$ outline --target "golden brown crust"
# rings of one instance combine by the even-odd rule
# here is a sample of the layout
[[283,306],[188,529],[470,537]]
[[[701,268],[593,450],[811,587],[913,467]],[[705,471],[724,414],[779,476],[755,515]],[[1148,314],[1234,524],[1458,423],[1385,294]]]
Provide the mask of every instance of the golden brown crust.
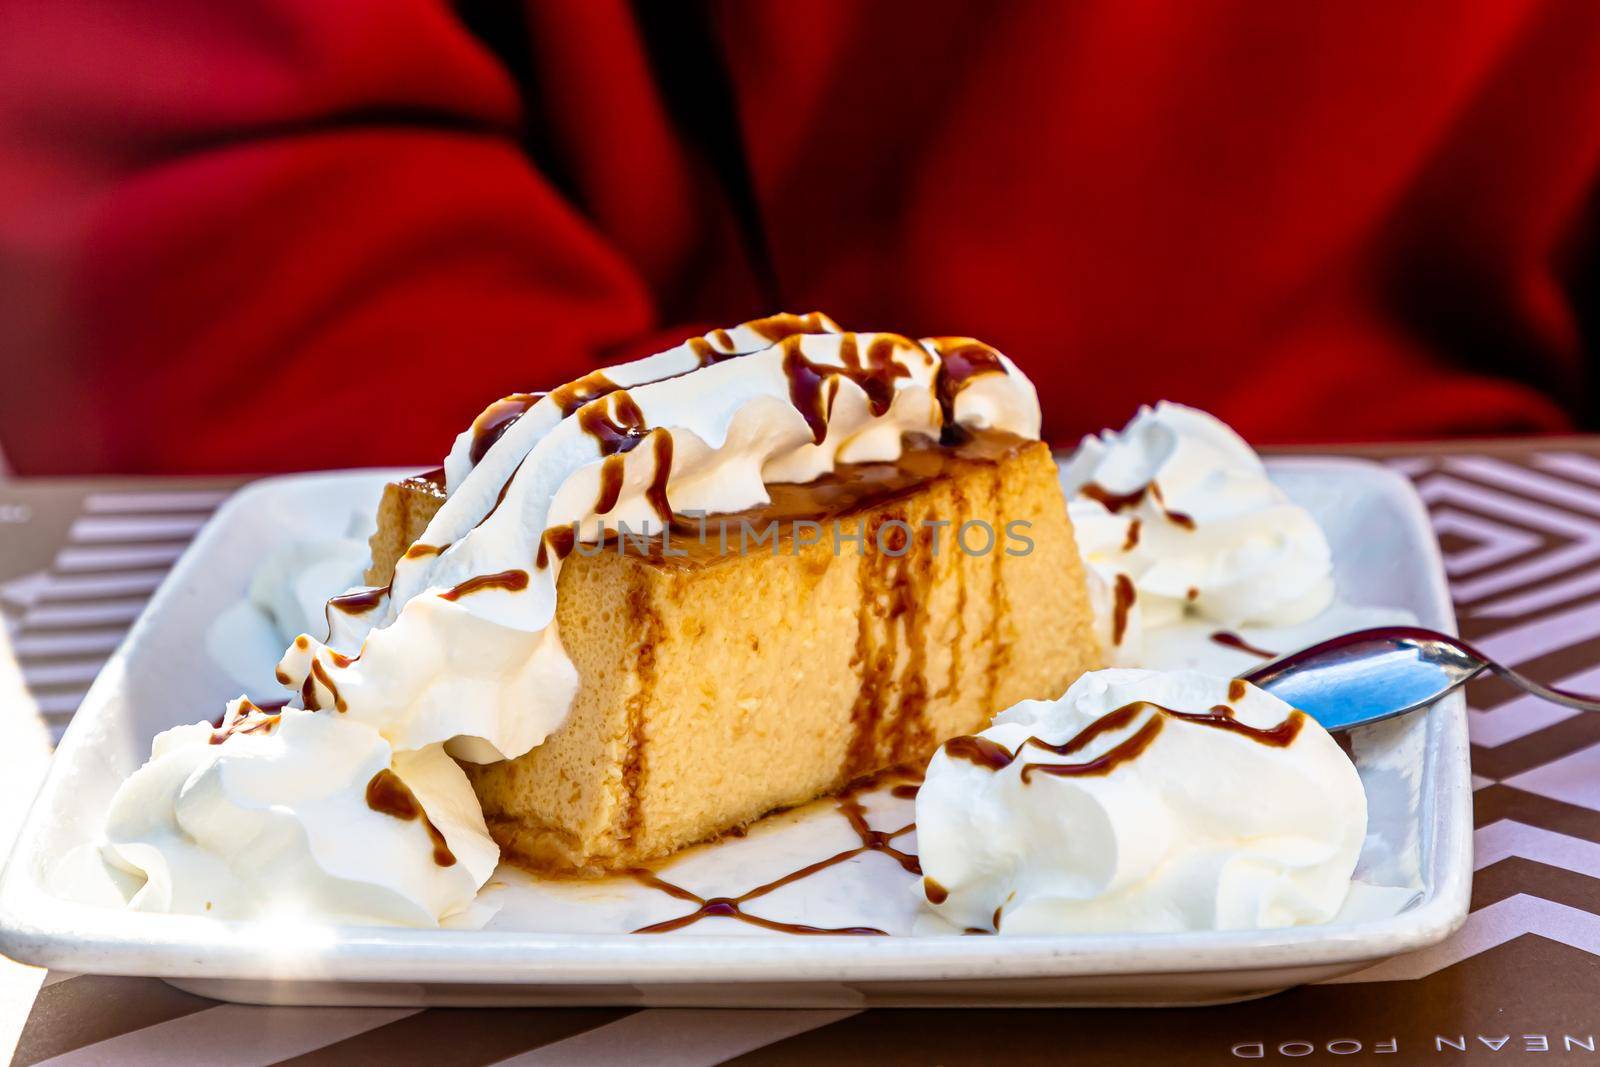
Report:
[[446,500],[446,495],[437,483],[423,478],[409,478],[386,485],[378,508],[376,529],[369,539],[372,562],[363,579],[370,586],[386,586],[392,579],[396,562],[405,551],[419,539],[434,515]]

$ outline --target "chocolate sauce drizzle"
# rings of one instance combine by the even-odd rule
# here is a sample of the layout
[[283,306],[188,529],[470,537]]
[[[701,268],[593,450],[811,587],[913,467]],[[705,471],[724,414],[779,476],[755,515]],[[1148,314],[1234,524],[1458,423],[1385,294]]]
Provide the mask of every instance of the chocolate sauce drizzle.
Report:
[[926,339],[940,359],[940,367],[936,376],[935,391],[943,418],[943,425],[959,434],[961,430],[955,419],[955,402],[960,393],[976,378],[988,374],[1007,373],[998,352],[990,346],[970,338],[938,337]]
[[317,691],[317,683],[321,684],[328,692],[337,711],[342,713],[348,710],[348,705],[320,660],[312,658],[311,667],[303,683],[301,692],[303,708],[309,711],[322,710]]
[[548,528],[541,537],[535,560],[537,569],[543,570],[549,567],[552,559],[563,560],[572,553],[576,542],[576,530],[573,525]]
[[1137,590],[1133,581],[1127,574],[1118,572],[1115,579],[1113,594],[1112,642],[1116,647],[1122,644],[1126,631],[1131,609],[1137,600]]
[[882,775],[860,781],[836,797],[838,809],[859,837],[860,844],[761,884],[737,896],[703,897],[659,877],[655,872],[639,867],[626,872],[639,883],[696,906],[694,911],[632,931],[641,934],[665,933],[682,929],[710,917],[724,917],[772,931],[801,935],[887,936],[887,931],[870,927],[825,928],[770,919],[742,910],[745,905],[778,889],[869,852],[885,854],[910,874],[922,875],[919,858],[896,847],[892,842],[914,829],[914,822],[893,831],[875,831],[868,823],[859,793],[880,785]]
[[[1000,679],[1009,667],[1014,638],[1009,595],[1005,585],[1004,553],[995,549],[987,553],[989,564],[989,581],[988,600],[991,608],[981,642],[988,652],[984,668],[985,688],[984,707],[997,709],[1006,706],[1000,696]],[[999,466],[994,466],[988,480],[988,515],[997,526],[1003,515],[1003,487]]]
[[424,811],[409,787],[389,769],[385,768],[376,773],[366,786],[365,797],[368,807],[377,812],[407,821],[420,818],[432,842],[434,863],[440,867],[451,867],[457,862],[444,837]]
[[[1159,735],[1168,718],[1237,733],[1255,742],[1272,747],[1288,747],[1304,726],[1306,715],[1296,708],[1280,723],[1268,728],[1253,727],[1238,720],[1229,705],[1216,705],[1207,712],[1182,712],[1146,701],[1133,701],[1100,717],[1060,746],[1031,735],[1013,752],[993,740],[974,735],[954,738],[942,747],[949,758],[961,759],[996,772],[1014,763],[1023,748],[1031,746],[1063,756],[1076,755],[1100,735],[1129,727],[1146,710],[1156,712],[1138,730],[1097,758],[1079,763],[1026,763],[1021,771],[1026,784],[1034,772],[1060,777],[1102,776],[1141,755]],[[1235,678],[1229,685],[1229,699],[1237,703],[1247,691],[1244,681]]]
[[833,323],[821,312],[811,312],[803,315],[795,315],[791,313],[780,313],[746,322],[744,326],[770,343],[776,343],[796,334],[820,334],[834,332]]
[[[804,334],[821,334],[835,332],[830,320],[817,311],[802,315],[784,313],[749,321],[742,325],[771,345],[792,336]],[[730,331],[718,328],[705,337],[692,337],[686,342],[701,368],[751,353],[736,349]]]
[[597,515],[603,516],[609,514],[619,501],[624,479],[624,457],[620,454],[606,456],[600,467],[600,486],[594,510]]
[[529,581],[528,573],[523,570],[515,569],[490,574],[471,577],[439,595],[442,600],[456,601],[467,595],[487,589],[500,589],[516,593],[527,588]]
[[993,771],[1001,770],[1010,764],[1014,758],[1013,753],[1002,745],[987,738],[976,735],[965,735],[951,739],[942,747],[949,758],[964,760]]
[[475,466],[481,461],[490,449],[544,393],[515,393],[496,401],[483,411],[474,421],[471,428],[472,438],[469,450],[470,463]]
[[[208,742],[213,745],[221,745],[231,736],[273,732],[280,723],[281,716],[277,714],[267,714],[264,709],[248,699],[241,700],[239,716],[231,724],[225,727],[218,723]],[[263,716],[247,722],[247,717],[253,714]]]
[[1278,654],[1258,647],[1250,643],[1239,635],[1230,631],[1220,630],[1212,633],[1209,638],[1215,644],[1245,652],[1269,660],[1275,658]]
[[[906,537],[906,516],[896,510],[877,514],[861,528],[865,545],[858,559],[858,581],[863,594],[857,616],[857,641],[851,663],[861,674],[851,713],[852,735],[845,759],[846,777],[856,777],[886,763],[897,763],[926,748],[931,733],[926,718],[928,691],[926,677],[926,601],[932,586],[934,557],[929,540],[932,530],[924,526],[911,544]],[[885,724],[885,712],[893,709],[893,720]],[[905,645],[904,665],[900,664],[902,637]]]
[[[477,416],[473,423],[469,459],[472,466],[479,464],[487,453],[534,404],[548,396],[564,418],[591,402],[620,389],[603,371],[595,371],[548,392],[515,393],[497,400]],[[837,328],[827,317],[818,312],[803,314],[781,313],[742,324],[770,345],[797,334],[815,334],[835,332]],[[717,329],[707,337],[692,337],[686,342],[701,368],[749,353],[736,350],[729,330]],[[440,469],[433,480],[442,486],[445,473]]]
[[606,402],[598,402],[581,408],[577,415],[581,428],[594,439],[604,457],[600,470],[600,486],[595,509],[598,515],[608,515],[619,501],[623,486],[625,469],[623,456],[647,440],[651,441],[655,462],[653,478],[645,492],[646,500],[664,524],[670,522],[673,514],[667,493],[667,484],[671,474],[674,444],[671,434],[664,429],[648,427],[640,409],[626,392],[617,392]]
[[[1122,493],[1114,492],[1094,482],[1087,483],[1078,490],[1083,495],[1098,502],[1113,514],[1118,514],[1142,502],[1148,494],[1168,521],[1186,530],[1193,531],[1196,527],[1195,520],[1187,513],[1171,510],[1166,507],[1159,484],[1151,481],[1128,492]],[[1131,528],[1123,550],[1131,549],[1138,542],[1139,532]]]
[[648,432],[643,414],[635,401],[624,391],[615,391],[608,399],[604,398],[585,405],[576,412],[580,428],[597,442],[602,456],[611,456],[630,451],[642,443]]
[[568,417],[581,408],[619,389],[602,371],[596,371],[565,384],[550,392],[549,397],[561,413],[563,418]]
[[875,417],[882,417],[892,404],[896,380],[910,376],[909,368],[893,358],[898,350],[915,347],[910,340],[899,335],[885,333],[875,334],[865,353],[861,354],[857,334],[839,334],[841,366],[812,363],[804,354],[801,343],[804,335],[793,335],[780,342],[784,371],[788,380],[791,403],[806,421],[815,442],[819,444],[825,439],[829,417],[841,380],[853,381],[866,394],[870,410]]
[[629,841],[640,831],[643,817],[642,797],[645,786],[647,742],[645,727],[646,713],[654,694],[657,680],[657,649],[664,635],[662,619],[654,606],[648,576],[637,570],[630,579],[627,605],[632,625],[630,631],[641,635],[636,648],[633,671],[639,683],[626,704],[627,730],[627,745],[622,762],[622,794],[625,801],[618,807],[612,833],[620,841]]
[[337,595],[327,601],[326,608],[336,609],[346,614],[356,616],[365,614],[377,608],[389,591],[388,586],[357,590]]

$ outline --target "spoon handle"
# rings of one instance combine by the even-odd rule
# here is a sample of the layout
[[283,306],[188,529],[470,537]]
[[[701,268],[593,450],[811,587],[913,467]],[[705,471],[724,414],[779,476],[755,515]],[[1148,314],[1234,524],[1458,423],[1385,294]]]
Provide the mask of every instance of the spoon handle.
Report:
[[1561,689],[1544,685],[1495,661],[1484,658],[1488,669],[1508,682],[1526,692],[1552,703],[1582,711],[1600,711],[1600,698],[1571,693]]

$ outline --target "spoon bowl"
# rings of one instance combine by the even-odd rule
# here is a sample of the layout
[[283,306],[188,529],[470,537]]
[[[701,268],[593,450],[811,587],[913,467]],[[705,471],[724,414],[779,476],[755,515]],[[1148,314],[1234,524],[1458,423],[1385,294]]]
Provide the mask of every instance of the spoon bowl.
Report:
[[1348,730],[1427,707],[1484,672],[1490,670],[1528,693],[1577,710],[1600,711],[1600,698],[1579,695],[1542,685],[1492,660],[1459,638],[1421,628],[1390,626],[1348,633],[1273,660],[1239,676],[1310,715],[1331,732]]

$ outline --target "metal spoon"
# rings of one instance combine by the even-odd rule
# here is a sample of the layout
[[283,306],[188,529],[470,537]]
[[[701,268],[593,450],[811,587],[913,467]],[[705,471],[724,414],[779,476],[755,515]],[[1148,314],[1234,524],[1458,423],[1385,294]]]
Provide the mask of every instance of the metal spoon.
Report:
[[1492,671],[1520,689],[1554,703],[1584,711],[1600,711],[1600,698],[1584,696],[1544,686],[1488,658],[1461,639],[1422,628],[1393,626],[1352,632],[1283,656],[1239,676],[1309,714],[1330,731],[1341,731],[1391,718],[1430,705],[1486,671]]

